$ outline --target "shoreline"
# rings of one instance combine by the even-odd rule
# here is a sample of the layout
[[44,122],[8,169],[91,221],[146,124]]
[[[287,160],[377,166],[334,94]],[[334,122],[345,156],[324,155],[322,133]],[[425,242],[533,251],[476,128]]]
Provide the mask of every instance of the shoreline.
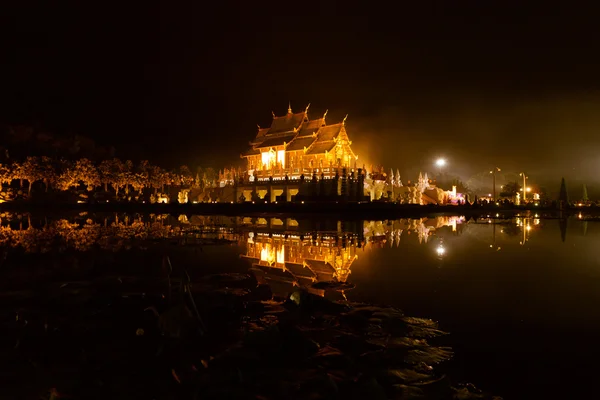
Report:
[[299,215],[307,217],[339,217],[345,219],[374,219],[417,218],[439,216],[460,216],[476,217],[484,215],[488,217],[494,217],[498,214],[504,217],[509,217],[524,213],[534,212],[545,217],[565,218],[583,212],[587,215],[600,216],[600,207],[579,207],[560,210],[549,207],[523,206],[516,207],[488,206],[455,206],[421,205],[386,203],[329,202],[315,203],[269,203],[261,204],[239,203],[155,204],[125,203],[85,204],[12,202],[0,204],[0,212],[42,212],[46,213],[85,212],[158,213],[165,214],[252,216],[268,216]]

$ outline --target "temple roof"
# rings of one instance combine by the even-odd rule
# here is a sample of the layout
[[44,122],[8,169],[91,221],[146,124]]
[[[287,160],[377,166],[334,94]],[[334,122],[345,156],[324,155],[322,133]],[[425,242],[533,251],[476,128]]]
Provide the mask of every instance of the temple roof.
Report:
[[334,139],[339,135],[343,126],[343,122],[338,124],[336,124],[322,127],[318,132],[316,141],[311,145],[306,154],[321,154],[334,148],[336,144]]
[[317,141],[310,147],[306,153],[306,154],[310,155],[311,154],[321,154],[334,148],[336,144],[334,141],[320,142]]
[[257,135],[249,144],[253,147],[241,155],[243,156],[260,155],[260,149],[281,146],[287,143],[286,151],[298,151],[307,149],[306,154],[321,154],[333,149],[336,144],[335,140],[343,129],[345,123],[341,123],[330,125],[325,125],[325,116],[312,120],[308,120],[308,115],[306,110],[299,113],[292,113],[290,109],[287,115],[278,117],[274,115],[271,127],[267,128],[259,128]]
[[258,149],[251,148],[246,151],[247,152],[242,153],[242,157],[250,156],[254,155],[258,155],[260,154],[260,150]]
[[303,124],[299,132],[299,136],[306,136],[311,135],[316,132],[325,124],[325,120],[323,118],[319,118],[314,120],[308,121]]
[[306,258],[304,261],[311,269],[312,270],[317,273],[332,273],[335,271],[333,267],[328,263],[324,261],[311,259]]
[[278,117],[274,117],[270,128],[269,129],[268,134],[291,132],[299,128],[302,123],[305,119],[308,113],[304,112],[293,114],[287,114],[286,116]]
[[264,141],[256,145],[256,148],[261,148],[279,146],[283,145],[284,143],[288,143],[292,141],[294,138],[296,134],[294,132],[294,134],[278,136],[276,137],[271,137],[267,136]]
[[298,137],[291,142],[290,142],[286,148],[287,151],[293,151],[304,150],[305,146],[307,149],[316,139],[314,136],[310,135],[311,136],[299,137]]
[[260,128],[255,139],[251,141],[251,144],[255,144],[259,143],[263,141],[266,135],[270,128]]
[[317,140],[320,142],[333,140],[337,137],[341,130],[343,126],[342,122],[337,124],[329,125],[321,128],[319,131]]

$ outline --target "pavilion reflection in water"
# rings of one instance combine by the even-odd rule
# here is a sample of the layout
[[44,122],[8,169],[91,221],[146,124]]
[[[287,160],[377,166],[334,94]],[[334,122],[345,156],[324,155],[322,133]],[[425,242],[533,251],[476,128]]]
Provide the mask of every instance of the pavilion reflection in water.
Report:
[[[433,218],[407,219],[384,221],[360,221],[360,229],[351,231],[344,230],[344,224],[336,223],[337,229],[323,232],[313,233],[300,228],[302,224],[289,219],[284,223],[280,220],[275,222],[264,219],[247,219],[246,224],[257,229],[247,231],[241,241],[247,250],[241,257],[251,261],[252,269],[259,283],[268,284],[276,294],[286,293],[294,287],[302,287],[316,294],[324,295],[324,290],[312,286],[319,282],[348,282],[352,264],[358,257],[358,253],[365,248],[380,247],[387,243],[399,245],[401,234],[416,234],[420,243],[427,243],[428,237],[434,234],[435,230],[449,225],[456,232],[457,225],[464,222],[464,217],[450,217],[443,216]],[[276,229],[258,229],[273,225]]]

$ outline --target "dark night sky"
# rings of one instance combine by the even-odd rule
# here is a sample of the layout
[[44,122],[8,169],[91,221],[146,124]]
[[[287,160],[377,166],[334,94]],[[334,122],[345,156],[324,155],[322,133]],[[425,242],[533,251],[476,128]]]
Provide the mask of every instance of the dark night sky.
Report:
[[256,124],[268,126],[272,110],[281,115],[287,108],[288,99],[298,111],[310,101],[314,116],[329,109],[328,122],[336,122],[348,114],[347,128],[361,160],[399,168],[404,177],[429,168],[438,155],[449,160],[448,172],[466,177],[497,165],[507,171],[527,171],[532,179],[552,185],[563,175],[599,187],[600,153],[600,35],[594,10],[507,5],[490,2],[460,2],[461,6],[403,6],[414,2],[375,2],[354,8],[351,3],[311,2],[149,2],[110,2],[61,2],[61,7],[24,2],[0,8],[0,41],[2,60],[0,71],[0,123],[35,123],[57,133],[80,133],[95,138],[99,144],[114,144],[120,157],[147,158],[169,166],[183,163],[220,167],[240,161],[239,155],[256,132]]

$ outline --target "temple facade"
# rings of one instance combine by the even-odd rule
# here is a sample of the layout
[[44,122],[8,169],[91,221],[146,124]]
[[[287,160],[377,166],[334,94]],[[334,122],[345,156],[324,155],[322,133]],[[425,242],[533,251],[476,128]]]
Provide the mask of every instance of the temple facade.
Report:
[[419,174],[417,181],[402,183],[399,170],[386,173],[382,167],[357,167],[359,157],[354,152],[346,128],[346,119],[329,125],[326,120],[327,112],[315,119],[309,118],[309,105],[301,112],[295,112],[288,106],[287,114],[278,117],[274,112],[269,128],[259,127],[255,137],[249,143],[249,147],[241,156],[246,166],[219,171],[218,185],[182,198],[179,202],[186,202],[191,198],[193,202],[230,202],[351,201],[383,201],[407,204],[441,204],[458,203],[462,200],[454,188],[449,191],[440,190],[426,175]]
[[308,113],[309,106],[302,112],[294,113],[290,106],[285,116],[276,116],[273,112],[273,118],[269,128],[259,128],[255,138],[250,143],[250,148],[240,156],[247,160],[247,174],[250,180],[284,179],[286,176],[290,179],[298,178],[302,175],[309,177],[315,174],[329,178],[333,177],[342,168],[355,168],[358,157],[351,148],[352,143],[346,131],[345,119],[338,123],[327,125],[326,120],[327,111],[323,116],[310,120]]

